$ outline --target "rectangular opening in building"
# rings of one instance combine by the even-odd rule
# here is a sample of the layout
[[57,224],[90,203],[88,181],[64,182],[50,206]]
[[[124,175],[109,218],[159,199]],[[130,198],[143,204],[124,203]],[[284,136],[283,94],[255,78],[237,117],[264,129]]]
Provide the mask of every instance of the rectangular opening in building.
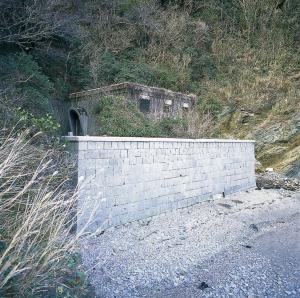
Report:
[[170,111],[170,106],[168,105],[164,105],[163,110],[164,113],[169,113]]
[[150,111],[150,100],[146,99],[140,99],[139,102],[139,110],[143,113],[149,113]]
[[183,103],[182,108],[182,117],[186,118],[188,114],[189,110],[189,104],[187,103]]

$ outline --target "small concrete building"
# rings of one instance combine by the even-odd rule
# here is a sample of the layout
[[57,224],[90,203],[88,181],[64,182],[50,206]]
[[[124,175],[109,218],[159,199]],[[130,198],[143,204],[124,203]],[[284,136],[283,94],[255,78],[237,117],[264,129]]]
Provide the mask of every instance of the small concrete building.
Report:
[[99,101],[104,96],[110,95],[117,96],[123,96],[129,101],[134,102],[139,110],[151,119],[158,120],[164,117],[174,117],[179,116],[193,108],[197,99],[195,95],[188,95],[168,90],[163,88],[151,87],[135,83],[125,82],[95,89],[88,90],[70,94],[69,101],[62,104],[57,101],[53,101],[53,108],[61,123],[63,135],[71,131],[73,135],[96,135],[97,130],[97,126],[95,114],[95,110]]

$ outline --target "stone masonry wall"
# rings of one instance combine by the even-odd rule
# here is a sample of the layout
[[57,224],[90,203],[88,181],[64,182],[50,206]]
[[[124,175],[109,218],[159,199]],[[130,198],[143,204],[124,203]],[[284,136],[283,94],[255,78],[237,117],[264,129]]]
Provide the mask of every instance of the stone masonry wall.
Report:
[[189,206],[211,198],[217,194],[227,194],[255,187],[255,166],[254,141],[217,140],[163,139],[100,137],[69,137],[78,154],[78,179],[80,188],[78,202],[79,213],[78,218],[78,229],[89,222],[88,228],[93,231],[130,222],[139,219],[144,219],[165,212]]

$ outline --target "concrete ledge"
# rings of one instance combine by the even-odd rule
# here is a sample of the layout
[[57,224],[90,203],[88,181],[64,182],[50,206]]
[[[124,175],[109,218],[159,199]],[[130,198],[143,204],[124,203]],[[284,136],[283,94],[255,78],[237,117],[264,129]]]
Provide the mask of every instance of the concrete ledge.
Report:
[[193,143],[255,143],[255,141],[253,140],[246,140],[224,139],[191,139],[169,138],[155,138],[133,137],[118,137],[96,136],[65,136],[64,138],[69,141],[76,142],[82,142],[80,141],[87,142],[177,142],[188,143],[186,142]]

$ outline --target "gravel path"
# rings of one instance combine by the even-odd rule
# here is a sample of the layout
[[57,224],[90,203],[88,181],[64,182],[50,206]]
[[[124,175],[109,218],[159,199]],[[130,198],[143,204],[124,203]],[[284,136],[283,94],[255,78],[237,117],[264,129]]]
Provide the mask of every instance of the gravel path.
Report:
[[95,286],[97,297],[292,297],[300,297],[300,194],[279,190],[254,190],[233,195],[226,198],[202,203],[191,207],[155,217],[150,220],[140,221],[116,228],[111,228],[101,235],[83,242],[82,247],[83,260],[87,268],[91,283]]

